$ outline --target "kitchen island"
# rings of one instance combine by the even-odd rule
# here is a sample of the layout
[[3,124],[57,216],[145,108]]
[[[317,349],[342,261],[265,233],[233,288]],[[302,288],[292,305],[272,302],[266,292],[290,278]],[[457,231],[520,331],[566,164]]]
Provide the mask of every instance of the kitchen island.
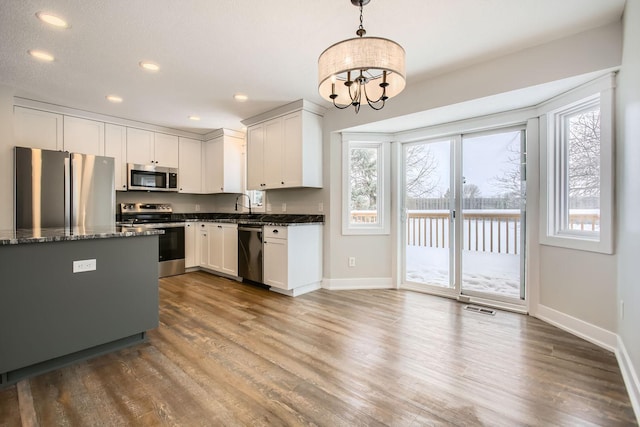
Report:
[[162,230],[124,230],[118,227],[76,229],[0,230],[0,342],[0,387],[15,383],[21,379],[91,357],[144,341],[146,332],[158,326],[158,236]]

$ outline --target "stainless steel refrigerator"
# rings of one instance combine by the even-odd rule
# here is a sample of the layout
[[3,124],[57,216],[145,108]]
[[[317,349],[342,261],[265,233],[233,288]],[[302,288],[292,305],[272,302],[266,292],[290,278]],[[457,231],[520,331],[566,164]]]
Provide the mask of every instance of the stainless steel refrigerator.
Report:
[[21,147],[15,147],[15,198],[15,229],[59,228],[83,230],[100,227],[114,227],[115,220],[114,158]]

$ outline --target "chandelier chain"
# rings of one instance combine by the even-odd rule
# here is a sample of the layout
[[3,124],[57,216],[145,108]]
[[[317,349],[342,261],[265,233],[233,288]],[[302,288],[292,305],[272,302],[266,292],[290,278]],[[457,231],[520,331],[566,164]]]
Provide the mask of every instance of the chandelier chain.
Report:
[[360,14],[359,21],[360,19],[360,24],[356,33],[359,37],[363,37],[366,33],[366,31],[363,26],[363,1],[361,0],[359,2]]

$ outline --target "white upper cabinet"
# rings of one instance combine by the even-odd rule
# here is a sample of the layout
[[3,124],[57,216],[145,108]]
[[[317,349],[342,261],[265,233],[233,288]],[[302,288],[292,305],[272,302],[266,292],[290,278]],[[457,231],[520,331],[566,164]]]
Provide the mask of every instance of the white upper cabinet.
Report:
[[105,156],[112,157],[114,158],[115,177],[115,189],[122,191],[126,190],[127,186],[126,150],[126,128],[122,126],[110,124],[105,124]]
[[247,189],[256,190],[260,190],[264,189],[264,172],[263,168],[264,160],[264,126],[261,124],[249,128],[247,134]]
[[14,113],[15,145],[24,147],[54,150],[63,150],[63,115],[37,110],[15,106]]
[[205,193],[209,194],[214,193],[241,193],[243,190],[243,172],[244,156],[243,152],[244,138],[240,137],[238,132],[231,131],[233,135],[224,133],[222,135],[203,143],[204,151],[203,161],[204,179],[203,187]]
[[282,155],[283,147],[283,120],[278,118],[264,123],[263,161],[263,187],[266,189],[283,187],[284,183],[282,181],[282,172],[284,165],[284,160]]
[[161,166],[175,168],[179,168],[179,140],[178,136],[164,134],[158,133],[154,133],[154,158],[156,165]]
[[179,139],[179,173],[178,177],[179,181],[179,192],[195,194],[202,193],[202,142],[198,140],[181,137]]
[[101,156],[105,154],[105,124],[102,122],[74,117],[68,116],[64,116],[64,138],[63,147],[64,151]]
[[154,137],[153,132],[132,128],[127,128],[126,132],[127,134],[127,144],[126,157],[128,163],[141,164],[143,165],[148,164],[155,164],[154,154],[153,153]]
[[137,164],[154,164],[158,166],[178,168],[178,136],[156,133],[144,130],[132,128],[127,128],[127,162]]
[[[247,160],[247,188],[253,190],[264,190],[282,188],[309,187],[322,188],[322,118],[320,114],[324,109],[306,101],[299,101],[273,111],[276,117],[268,118],[269,112],[242,122],[248,125]],[[285,114],[276,115],[282,111],[289,111]]]

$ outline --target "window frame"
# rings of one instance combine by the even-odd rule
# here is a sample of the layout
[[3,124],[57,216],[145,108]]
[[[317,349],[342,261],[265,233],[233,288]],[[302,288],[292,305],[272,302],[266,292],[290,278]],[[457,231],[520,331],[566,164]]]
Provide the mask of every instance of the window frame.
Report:
[[[541,167],[540,243],[546,245],[602,253],[613,254],[614,208],[614,186],[615,182],[614,169],[614,104],[615,74],[610,74],[568,93],[555,98],[539,108],[540,117]],[[567,118],[598,104],[600,109],[600,232],[566,229],[568,214],[568,160],[566,152],[568,145],[565,122]]]
[[[342,235],[390,235],[390,214],[391,210],[390,183],[390,141],[387,136],[380,134],[369,134],[363,135],[343,133],[342,140]],[[350,207],[351,189],[350,172],[351,168],[350,159],[350,153],[353,148],[377,148],[377,185],[378,193],[376,199],[377,210],[376,208],[377,221],[373,223],[354,224],[350,222],[351,214]]]

